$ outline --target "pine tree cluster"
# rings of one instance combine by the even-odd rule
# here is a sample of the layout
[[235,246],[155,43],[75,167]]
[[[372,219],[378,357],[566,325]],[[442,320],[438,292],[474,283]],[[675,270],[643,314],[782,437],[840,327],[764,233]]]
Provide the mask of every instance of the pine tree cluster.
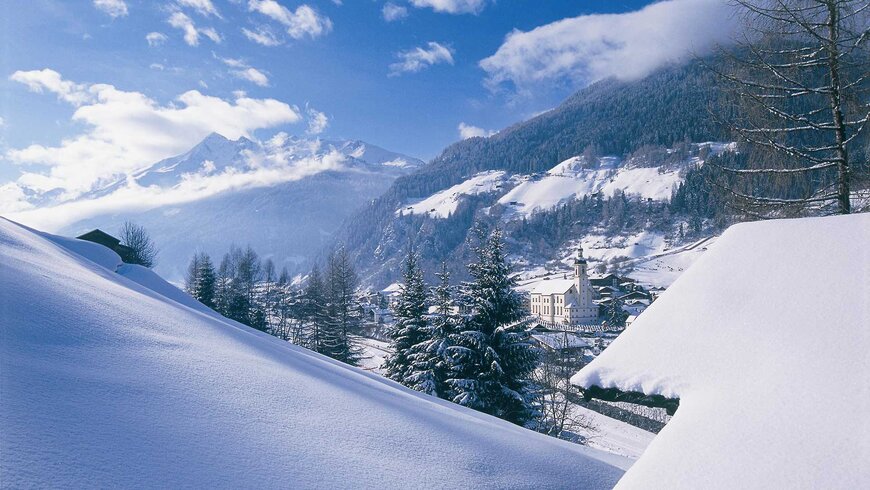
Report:
[[530,425],[536,418],[535,390],[530,378],[537,365],[538,355],[530,340],[529,335],[517,322],[523,317],[522,298],[513,290],[514,285],[505,256],[501,232],[497,229],[476,248],[477,261],[468,267],[473,280],[463,286],[464,303],[470,305],[470,312],[461,316],[453,311],[448,270],[444,266],[438,276],[440,281],[433,294],[435,313],[427,314],[427,296],[416,254],[412,250],[405,262],[403,284],[395,310],[396,326],[391,332],[393,353],[385,363],[386,375],[407,386],[504,419],[522,425]]
[[249,247],[243,249],[233,246],[223,257],[217,270],[208,254],[196,253],[189,264],[184,289],[202,303],[226,317],[354,366],[359,362],[360,352],[353,339],[361,330],[362,320],[358,301],[356,297],[357,277],[346,252],[342,249],[328,257],[324,274],[315,266],[304,289],[295,288],[285,267],[277,277],[272,260],[261,261],[256,252]]

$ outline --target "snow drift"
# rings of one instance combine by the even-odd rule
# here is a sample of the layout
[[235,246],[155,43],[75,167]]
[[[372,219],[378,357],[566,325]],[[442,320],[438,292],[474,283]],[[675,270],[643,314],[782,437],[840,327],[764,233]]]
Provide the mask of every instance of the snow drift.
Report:
[[106,487],[391,488],[455,487],[611,487],[620,476],[625,460],[533,433],[491,417],[407,390],[375,375],[333,361],[225,319],[204,308],[145,268],[121,265],[117,255],[98,245],[45,235],[0,218],[0,473],[3,487],[42,487],[61,488]]
[[572,382],[583,387],[595,386],[680,397],[679,411],[620,482],[620,488],[866,488],[870,478],[870,425],[866,416],[870,408],[870,333],[867,326],[870,315],[870,214],[761,222],[733,226],[597,359],[574,376]]

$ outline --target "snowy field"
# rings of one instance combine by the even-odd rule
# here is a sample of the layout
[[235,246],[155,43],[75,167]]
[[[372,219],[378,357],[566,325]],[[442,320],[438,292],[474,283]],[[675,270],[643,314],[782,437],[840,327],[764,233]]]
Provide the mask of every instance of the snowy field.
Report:
[[499,191],[506,181],[506,171],[489,171],[476,174],[463,182],[438,192],[426,198],[410,204],[396,211],[396,214],[427,214],[431,217],[438,218],[447,218],[456,211],[463,196],[489,193]]
[[118,256],[100,245],[43,235],[0,218],[0,428],[0,473],[3,487],[14,488],[530,488],[612,488],[631,460],[561,441],[413,391],[361,369],[355,369],[217,316],[148,270],[137,266],[121,266]]
[[680,398],[680,406],[674,417],[620,482],[619,488],[768,488],[845,489],[866,488],[870,478],[870,432],[866,417],[870,404],[867,374],[870,370],[870,336],[867,329],[870,267],[870,214],[770,221],[734,225],[606,350],[571,380],[581,387],[597,386]]
[[683,180],[680,175],[682,167],[660,172],[658,168],[642,168],[620,167],[620,160],[614,157],[605,157],[598,168],[585,168],[583,157],[573,157],[560,163],[550,170],[541,178],[526,177],[522,182],[499,199],[498,203],[510,207],[512,216],[527,216],[538,210],[551,209],[571,198],[579,198],[600,192],[606,196],[612,195],[617,189],[626,193],[656,200],[668,199],[674,186]]
[[[406,203],[402,208],[396,210],[396,214],[424,214],[434,218],[449,218],[465,196],[493,193],[497,194],[497,203],[506,208],[505,219],[509,220],[531,215],[536,211],[552,209],[572,198],[580,198],[600,193],[604,196],[611,196],[617,190],[627,194],[658,201],[670,199],[673,190],[683,179],[686,168],[704,164],[698,156],[689,157],[685,161],[659,166],[644,166],[642,162],[632,159],[624,161],[616,156],[599,157],[597,165],[589,165],[582,156],[575,156],[559,163],[545,173],[532,175],[520,174],[509,175],[506,171],[494,170],[477,173],[460,183],[437,192],[425,198]],[[706,146],[711,154],[717,155],[727,151],[736,151],[736,143],[705,142],[694,145],[696,150]]]

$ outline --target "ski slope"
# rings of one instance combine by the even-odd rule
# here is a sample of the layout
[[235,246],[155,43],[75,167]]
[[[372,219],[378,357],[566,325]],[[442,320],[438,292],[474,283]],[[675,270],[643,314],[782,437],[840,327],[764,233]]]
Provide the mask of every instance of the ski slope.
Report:
[[620,482],[618,488],[725,489],[741,488],[840,489],[866,488],[870,478],[870,426],[867,419],[870,403],[867,375],[870,370],[868,319],[870,315],[870,214],[746,223],[732,226],[657,300],[596,359],[571,379],[581,387],[597,386],[680,398],[679,410]]
[[352,368],[225,319],[208,310],[145,268],[121,265],[117,255],[99,245],[42,234],[0,218],[0,474],[3,488],[388,488],[610,488],[621,475],[629,460],[566,443],[410,390],[361,369]]

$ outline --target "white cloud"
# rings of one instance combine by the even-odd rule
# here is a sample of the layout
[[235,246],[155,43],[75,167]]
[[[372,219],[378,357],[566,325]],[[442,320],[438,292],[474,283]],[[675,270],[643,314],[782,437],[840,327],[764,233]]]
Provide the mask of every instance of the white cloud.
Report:
[[453,14],[458,14],[471,13],[476,14],[482,11],[487,4],[487,0],[410,0],[411,4],[419,8],[432,8],[434,11]]
[[310,135],[316,135],[320,134],[328,127],[329,121],[328,116],[324,113],[311,108],[307,108],[308,122],[308,128],[306,133]]
[[184,39],[187,44],[191,46],[198,46],[200,35],[204,35],[214,42],[221,43],[221,36],[212,28],[197,28],[192,19],[181,11],[176,11],[172,13],[167,21],[171,26],[181,30],[184,34]]
[[215,43],[219,43],[222,41],[222,37],[219,34],[214,28],[208,27],[210,28],[206,28],[200,29],[201,33]]
[[9,197],[19,197],[6,203],[4,193],[6,186],[0,188],[0,212],[8,213],[8,218],[48,231],[55,231],[70,223],[102,214],[142,211],[200,200],[227,191],[269,186],[297,180],[326,171],[344,169],[347,157],[335,149],[319,154],[299,158],[294,148],[283,146],[289,139],[285,133],[280,133],[258,149],[245,151],[246,162],[217,172],[213,164],[205,161],[198,172],[183,175],[182,181],[177,186],[169,188],[139,186],[134,180],[128,179],[125,186],[105,196],[68,202],[48,207],[34,208],[21,199],[23,194],[19,187],[15,196],[10,192],[16,190],[10,187]]
[[269,86],[269,78],[262,72],[252,67],[248,67],[241,70],[238,70],[231,72],[237,77],[251,82],[259,86],[264,87]]
[[113,18],[128,16],[128,8],[124,0],[94,0],[93,3],[94,7],[95,7]]
[[428,42],[426,47],[417,47],[409,50],[396,53],[396,57],[401,60],[390,65],[390,76],[395,76],[404,73],[412,73],[417,72],[436,64],[443,63],[454,64],[453,53],[452,49],[436,42]]
[[0,117],[0,127],[3,127],[5,125],[5,121],[3,117]]
[[67,80],[63,80],[60,74],[54,70],[46,69],[41,70],[26,71],[16,71],[10,76],[10,80],[21,83],[27,86],[30,91],[40,93],[47,91],[57,94],[58,98],[75,106],[79,106],[87,101],[91,98],[91,94],[89,94],[87,85],[83,84],[78,84]]
[[[231,74],[237,78],[249,81],[259,86],[264,87],[269,86],[269,80],[267,75],[261,71],[252,67],[246,62],[240,59],[226,58],[218,58],[229,67],[235,69],[230,71]],[[240,96],[244,96],[244,92],[242,92]]]
[[193,9],[200,14],[204,16],[212,16],[221,17],[211,0],[176,0],[179,6],[192,8]]
[[246,28],[242,28],[242,32],[249,40],[261,45],[270,47],[279,45],[283,43],[267,26],[258,26],[255,32]]
[[27,196],[22,187],[13,182],[0,185],[0,214],[13,213],[31,209],[35,206],[27,201]]
[[165,34],[158,32],[151,32],[144,36],[149,46],[153,47],[155,46],[159,46],[165,43],[169,39]]
[[474,137],[485,137],[492,136],[498,132],[493,130],[488,130],[461,122],[458,127],[458,129],[460,136],[463,140]]
[[390,22],[400,20],[408,16],[408,12],[407,8],[403,6],[397,5],[391,2],[387,2],[382,9],[382,16],[385,21]]
[[332,30],[332,21],[327,17],[320,14],[310,6],[306,4],[300,5],[295,11],[291,11],[274,0],[249,0],[248,5],[249,10],[266,16],[282,24],[293,39],[301,39],[307,36],[314,38],[327,34]]
[[719,42],[727,42],[734,33],[738,23],[727,0],[666,0],[648,6],[638,11],[620,14],[597,14],[565,19],[525,32],[516,30],[509,34],[496,53],[480,62],[480,66],[488,73],[487,83],[493,88],[510,81],[521,92],[539,83],[567,81],[572,84],[584,84],[604,78],[637,79],[668,63],[681,61],[695,53],[703,53]]
[[48,167],[46,171],[26,171],[18,180],[19,184],[37,191],[44,191],[59,188],[70,198],[91,189],[96,185],[140,169],[145,165],[184,152],[212,132],[218,132],[231,139],[251,135],[252,131],[300,121],[302,116],[291,106],[278,100],[241,97],[231,100],[205,95],[196,90],[187,91],[165,106],[141,93],[120,90],[109,84],[77,84],[63,79],[51,69],[31,72],[15,72],[10,79],[26,84],[31,90],[49,90],[76,107],[71,120],[84,126],[81,132],[66,138],[55,146],[36,144],[7,151],[5,156],[11,162],[23,165]]

